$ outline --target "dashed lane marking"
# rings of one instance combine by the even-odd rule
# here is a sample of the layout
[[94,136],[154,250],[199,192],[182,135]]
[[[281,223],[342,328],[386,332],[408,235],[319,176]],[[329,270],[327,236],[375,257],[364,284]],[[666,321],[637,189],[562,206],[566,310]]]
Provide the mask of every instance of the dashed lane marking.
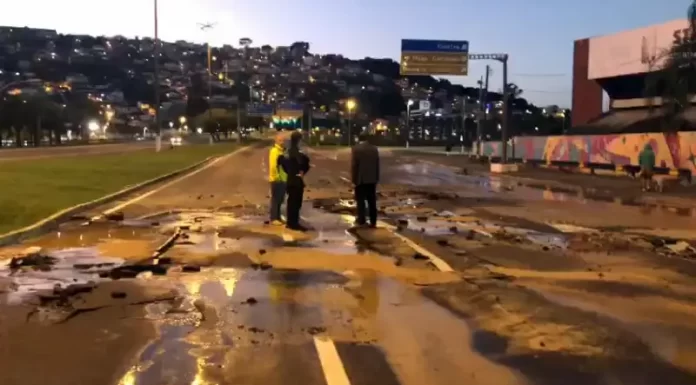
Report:
[[250,147],[243,147],[230,153],[217,158],[205,165],[189,173],[187,173],[159,187],[144,193],[118,205],[106,210],[101,214],[94,217],[92,221],[97,220],[106,215],[112,214],[121,210],[126,207],[138,202],[167,188],[173,185],[189,178],[239,153],[248,149]]
[[334,343],[330,338],[322,336],[314,336],[314,342],[315,346],[327,385],[350,385],[350,382],[343,364]]

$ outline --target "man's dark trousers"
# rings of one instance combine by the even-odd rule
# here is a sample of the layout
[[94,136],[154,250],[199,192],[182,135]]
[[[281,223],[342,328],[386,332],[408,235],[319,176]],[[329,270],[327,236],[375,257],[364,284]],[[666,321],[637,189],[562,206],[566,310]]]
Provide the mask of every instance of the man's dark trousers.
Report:
[[376,185],[377,184],[357,184],[354,192],[355,198],[357,215],[356,224],[361,225],[366,224],[366,210],[368,211],[370,224],[372,226],[376,226],[377,218],[376,186]]
[[287,227],[292,228],[296,228],[300,226],[300,213],[303,201],[304,186],[301,184],[287,184],[286,221]]

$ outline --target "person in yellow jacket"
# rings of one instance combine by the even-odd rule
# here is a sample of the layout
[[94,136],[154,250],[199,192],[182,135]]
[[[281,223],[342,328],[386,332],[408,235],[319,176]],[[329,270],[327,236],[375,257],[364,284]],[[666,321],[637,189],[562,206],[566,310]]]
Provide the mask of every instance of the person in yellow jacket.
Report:
[[287,179],[287,175],[281,166],[284,156],[286,135],[278,134],[275,138],[275,142],[269,153],[269,171],[270,193],[270,220],[273,225],[282,225],[281,212],[281,207],[285,199]]

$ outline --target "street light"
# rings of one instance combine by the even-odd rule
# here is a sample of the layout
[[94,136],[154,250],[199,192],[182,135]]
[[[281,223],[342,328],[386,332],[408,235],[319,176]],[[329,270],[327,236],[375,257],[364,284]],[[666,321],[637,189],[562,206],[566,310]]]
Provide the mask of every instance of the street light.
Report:
[[410,114],[411,106],[415,104],[414,100],[410,99],[409,99],[407,103],[407,108],[406,127],[406,148],[410,147],[409,146],[410,130]]
[[155,113],[156,135],[155,142],[156,152],[161,151],[161,127],[160,104],[159,60],[160,45],[158,27],[158,0],[154,0],[154,33],[155,37],[154,58],[154,71],[155,105],[154,109]]
[[100,129],[100,126],[98,122],[94,120],[93,120],[87,123],[89,124],[87,126],[88,130],[94,133]]
[[182,126],[183,125],[187,122],[187,120],[185,116],[180,116],[179,118],[179,122]]
[[357,107],[357,103],[353,99],[349,99],[346,103],[346,107],[348,111],[348,145],[351,146],[352,144],[352,128],[351,123],[352,111]]
[[[212,49],[209,40],[209,35],[206,43],[207,47],[207,55],[208,77],[208,96],[210,101],[212,94],[212,83],[213,79],[212,66],[212,61],[216,61],[218,59],[212,56]],[[201,31],[207,32],[215,26],[215,23],[197,23]]]

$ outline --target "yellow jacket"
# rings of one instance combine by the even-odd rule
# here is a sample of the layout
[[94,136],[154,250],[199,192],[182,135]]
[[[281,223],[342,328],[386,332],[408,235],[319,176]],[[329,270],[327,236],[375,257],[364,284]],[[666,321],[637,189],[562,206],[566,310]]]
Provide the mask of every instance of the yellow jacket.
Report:
[[284,149],[278,145],[274,145],[269,152],[269,182],[287,182],[287,175],[280,165],[278,163],[278,158],[283,155]]

